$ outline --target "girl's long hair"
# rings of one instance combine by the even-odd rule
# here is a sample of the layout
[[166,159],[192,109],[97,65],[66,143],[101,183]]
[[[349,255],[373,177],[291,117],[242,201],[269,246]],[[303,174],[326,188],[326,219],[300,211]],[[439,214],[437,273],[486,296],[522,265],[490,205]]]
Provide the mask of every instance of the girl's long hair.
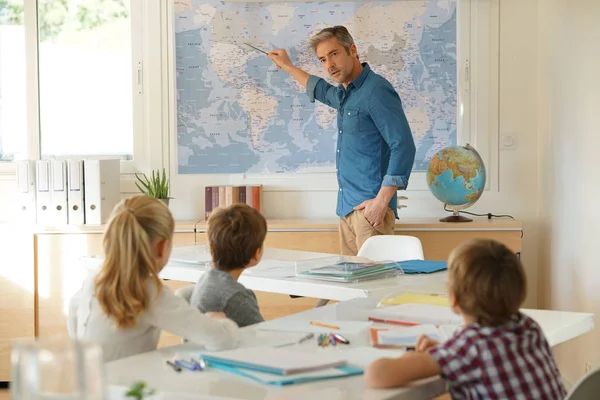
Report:
[[174,220],[167,206],[157,199],[142,194],[125,200],[115,207],[105,231],[103,241],[104,261],[100,270],[95,279],[95,295],[103,312],[114,321],[117,328],[126,328],[134,326],[142,313],[149,305],[151,300],[146,286],[148,279],[152,279],[156,285],[158,296],[163,286],[158,276],[160,268],[158,257],[155,253],[155,244],[161,240],[172,240],[174,229]]

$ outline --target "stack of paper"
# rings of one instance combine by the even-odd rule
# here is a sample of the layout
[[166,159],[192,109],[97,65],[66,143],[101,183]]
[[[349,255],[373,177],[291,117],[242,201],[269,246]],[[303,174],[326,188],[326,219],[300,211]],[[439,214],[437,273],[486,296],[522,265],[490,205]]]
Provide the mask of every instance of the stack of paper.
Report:
[[252,347],[250,348],[240,348],[221,352],[205,353],[200,356],[208,366],[244,376],[263,383],[275,385],[282,385],[363,374],[363,369],[347,365],[347,360],[340,353],[312,353],[304,351],[283,348],[261,347]]

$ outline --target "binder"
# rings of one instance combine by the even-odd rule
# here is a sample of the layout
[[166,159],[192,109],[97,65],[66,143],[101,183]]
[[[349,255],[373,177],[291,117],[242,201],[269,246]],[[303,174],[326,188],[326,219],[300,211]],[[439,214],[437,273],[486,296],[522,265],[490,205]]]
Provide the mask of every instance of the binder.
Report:
[[51,175],[50,160],[36,160],[36,201],[37,223],[41,225],[50,225],[53,223],[51,210],[52,206],[51,187]]
[[51,211],[51,217],[53,225],[66,225],[68,221],[67,190],[67,177],[66,160],[51,160],[50,164],[51,168],[51,178],[50,182],[51,194],[51,202],[52,206]]
[[85,224],[96,225],[103,224],[107,222],[113,209],[120,201],[120,159],[89,160],[83,160],[84,182],[84,193],[85,209],[84,214]]
[[22,222],[35,224],[37,220],[36,203],[36,177],[35,179],[36,164],[34,160],[18,160],[16,164],[17,192],[18,193],[17,206],[17,211],[19,214],[18,220]]
[[85,223],[84,202],[84,181],[83,160],[67,160],[67,184],[68,192],[67,196],[68,212],[68,223],[71,224],[80,225]]

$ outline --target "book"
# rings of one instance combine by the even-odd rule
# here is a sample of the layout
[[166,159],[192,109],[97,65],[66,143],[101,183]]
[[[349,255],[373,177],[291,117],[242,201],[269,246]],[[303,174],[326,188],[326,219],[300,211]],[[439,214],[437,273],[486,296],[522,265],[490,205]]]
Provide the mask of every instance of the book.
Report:
[[262,185],[241,186],[223,185],[217,186],[209,186],[205,187],[205,205],[204,209],[205,213],[205,221],[209,218],[211,213],[218,208],[238,203],[242,203],[246,204],[262,213]]
[[296,262],[296,273],[298,277],[343,282],[357,282],[367,280],[392,277],[399,275],[398,263],[389,261],[373,262],[366,261],[362,262],[349,261],[339,257],[326,257],[312,260],[304,260]]
[[442,325],[460,325],[464,322],[461,316],[453,313],[449,307],[429,304],[409,303],[394,306],[375,309],[369,312],[368,318],[372,321],[392,324],[409,325],[432,324],[437,326]]
[[320,370],[345,366],[347,362],[340,354],[330,353],[312,353],[304,351],[285,348],[276,348],[264,346],[256,346],[258,347],[240,348],[217,352],[204,353],[200,356],[209,366],[214,365],[246,369],[254,371],[277,375],[290,375],[310,372]]

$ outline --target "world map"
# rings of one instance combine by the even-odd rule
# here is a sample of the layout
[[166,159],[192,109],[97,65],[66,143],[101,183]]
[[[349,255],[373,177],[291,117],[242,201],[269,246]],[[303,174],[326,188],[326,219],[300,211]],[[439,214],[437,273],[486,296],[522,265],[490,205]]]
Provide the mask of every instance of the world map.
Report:
[[226,2],[219,0],[175,0],[175,44],[177,100],[177,160],[179,174],[242,173],[301,173],[335,172],[336,110],[317,102],[311,103],[303,87],[262,53],[245,44],[249,44],[267,52],[273,49],[285,48],[294,64],[309,73],[323,77],[334,85],[308,47],[308,39],[321,29],[333,25],[345,25],[354,38],[361,61],[368,62],[372,69],[390,81],[399,94],[414,137],[417,149],[413,171],[426,171],[429,161],[438,150],[456,143],[457,73],[456,0],[426,0],[359,2]]

